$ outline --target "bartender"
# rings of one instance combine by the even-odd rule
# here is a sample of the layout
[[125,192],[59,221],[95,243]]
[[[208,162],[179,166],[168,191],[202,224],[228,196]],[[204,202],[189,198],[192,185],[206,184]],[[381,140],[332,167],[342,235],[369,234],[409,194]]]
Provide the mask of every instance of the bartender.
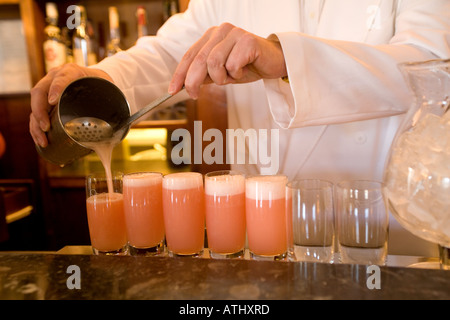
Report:
[[[450,0],[375,0],[317,1],[297,0],[275,1],[245,0],[191,0],[186,12],[172,17],[161,27],[156,36],[143,37],[131,48],[104,60],[93,67],[85,68],[71,64],[51,70],[31,91],[31,104],[30,131],[35,143],[45,147],[47,142],[44,132],[50,128],[48,113],[57,102],[61,92],[70,81],[83,76],[98,76],[112,81],[124,92],[133,112],[168,91],[175,95],[184,85],[191,98],[197,99],[201,85],[212,82],[226,89],[229,125],[231,129],[259,129],[278,130],[278,139],[267,143],[278,143],[279,159],[275,172],[287,175],[289,179],[322,178],[336,182],[346,179],[382,180],[385,162],[393,139],[407,109],[412,103],[410,92],[398,68],[398,63],[450,57]],[[435,246],[420,240],[409,234],[391,219],[390,254],[435,255]],[[242,164],[232,164],[232,168],[250,174],[257,174],[266,170],[264,162],[249,162]],[[250,148],[245,151],[250,159],[258,159],[257,151]]]

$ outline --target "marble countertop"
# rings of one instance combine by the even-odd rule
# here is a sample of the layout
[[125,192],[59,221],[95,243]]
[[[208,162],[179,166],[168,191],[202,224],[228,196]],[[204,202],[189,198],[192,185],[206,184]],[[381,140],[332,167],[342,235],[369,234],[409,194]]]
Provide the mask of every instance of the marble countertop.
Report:
[[387,266],[373,269],[363,265],[328,264],[295,262],[273,262],[242,260],[219,260],[195,258],[141,257],[121,256],[98,256],[83,254],[0,252],[0,299],[94,300],[100,299],[111,300],[153,299],[180,300],[261,300],[345,299],[450,299],[450,271]]

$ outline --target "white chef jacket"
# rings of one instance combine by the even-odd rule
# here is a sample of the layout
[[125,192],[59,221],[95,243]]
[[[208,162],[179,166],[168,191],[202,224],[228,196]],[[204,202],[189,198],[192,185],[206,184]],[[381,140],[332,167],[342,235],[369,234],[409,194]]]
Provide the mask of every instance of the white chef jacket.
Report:
[[[382,180],[385,162],[394,136],[405,112],[412,105],[412,96],[397,66],[400,62],[425,60],[450,57],[450,0],[210,0],[191,0],[188,10],[169,19],[158,32],[157,37],[141,37],[134,47],[102,61],[95,67],[106,71],[127,97],[133,112],[166,92],[176,66],[189,47],[204,34],[208,28],[228,22],[260,36],[279,40],[284,52],[290,83],[275,79],[226,86],[229,128],[234,129],[277,129],[279,134],[279,163],[270,167],[247,162],[243,166],[229,159],[232,167],[249,174],[266,173],[272,169],[293,179],[308,178],[321,178],[335,182],[345,179],[361,179]],[[429,246],[414,245],[416,254],[429,254]],[[254,159],[258,159],[258,154],[249,149],[245,150]],[[258,139],[266,139],[261,134]],[[407,250],[403,254],[412,254]]]

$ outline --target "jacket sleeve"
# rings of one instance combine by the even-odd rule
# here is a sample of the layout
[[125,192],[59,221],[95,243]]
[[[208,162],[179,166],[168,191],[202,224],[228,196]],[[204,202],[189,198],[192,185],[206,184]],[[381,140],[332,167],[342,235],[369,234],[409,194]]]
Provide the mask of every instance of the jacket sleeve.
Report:
[[395,18],[395,33],[387,44],[373,45],[355,42],[338,40],[328,40],[295,32],[279,33],[270,36],[279,40],[284,51],[289,77],[289,84],[279,80],[264,80],[271,111],[275,121],[283,128],[287,128],[357,121],[403,114],[411,104],[411,94],[398,67],[399,62],[416,61],[450,57],[450,0],[411,0],[399,2]]

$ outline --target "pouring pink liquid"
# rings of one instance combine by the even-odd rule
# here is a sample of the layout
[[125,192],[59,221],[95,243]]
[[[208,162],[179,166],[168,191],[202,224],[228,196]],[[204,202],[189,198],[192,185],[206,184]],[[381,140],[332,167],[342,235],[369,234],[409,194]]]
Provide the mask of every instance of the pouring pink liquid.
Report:
[[123,132],[115,134],[110,141],[100,143],[90,142],[83,143],[85,146],[95,151],[99,157],[105,170],[107,185],[107,192],[100,192],[96,190],[87,198],[86,202],[89,228],[91,240],[94,251],[107,252],[121,252],[127,243],[127,238],[122,191],[118,192],[114,192],[111,166],[112,152],[115,146],[120,142]]

